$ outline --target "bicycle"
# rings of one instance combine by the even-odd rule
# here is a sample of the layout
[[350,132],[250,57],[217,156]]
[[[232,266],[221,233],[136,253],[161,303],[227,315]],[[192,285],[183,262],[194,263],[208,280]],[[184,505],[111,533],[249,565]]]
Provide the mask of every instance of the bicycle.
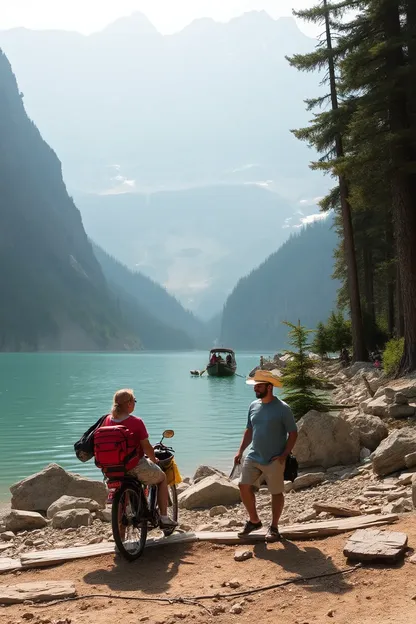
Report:
[[[133,477],[126,475],[106,483],[109,490],[109,498],[112,502],[112,529],[114,540],[120,554],[129,561],[137,560],[142,554],[146,543],[148,530],[152,530],[158,527],[160,522],[160,516],[157,505],[157,485],[151,486],[146,486]],[[173,460],[174,449],[164,445],[163,440],[174,436],[174,430],[165,430],[160,443],[154,446],[156,456],[162,469],[167,469]],[[178,519],[178,501],[176,485],[168,485],[169,495],[169,515],[176,523]],[[176,528],[162,529],[166,537],[172,534]]]

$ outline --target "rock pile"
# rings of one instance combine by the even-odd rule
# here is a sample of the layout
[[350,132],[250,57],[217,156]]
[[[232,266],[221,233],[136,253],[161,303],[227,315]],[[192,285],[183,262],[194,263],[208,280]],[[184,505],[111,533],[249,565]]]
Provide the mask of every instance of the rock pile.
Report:
[[[334,366],[330,376],[338,386],[334,392],[335,401],[358,405],[355,409],[342,410],[339,414],[322,414],[310,411],[299,423],[299,438],[295,451],[301,467],[298,479],[285,484],[286,502],[281,524],[285,525],[300,522],[315,522],[340,516],[379,513],[408,513],[416,508],[416,430],[410,418],[398,428],[391,429],[392,406],[416,407],[416,379],[385,383],[377,371],[369,371],[368,366],[354,365],[351,370],[341,371]],[[0,519],[0,553],[2,557],[12,557],[28,551],[86,545],[112,540],[111,509],[106,506],[107,492],[104,482],[90,480],[68,472],[56,464],[51,464],[42,471],[12,486],[12,510]],[[215,467],[200,466],[192,479],[187,477],[179,487],[180,530],[234,531],[245,523],[246,513],[241,503],[238,485]],[[271,520],[270,498],[266,488],[261,487],[257,497],[259,513],[265,525]],[[369,397],[369,390],[362,377],[363,370],[367,372],[368,385],[375,397]]]

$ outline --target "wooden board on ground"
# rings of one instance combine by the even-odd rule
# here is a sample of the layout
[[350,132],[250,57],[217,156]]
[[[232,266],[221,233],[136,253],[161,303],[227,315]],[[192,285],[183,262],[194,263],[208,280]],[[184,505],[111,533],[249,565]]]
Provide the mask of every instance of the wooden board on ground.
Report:
[[[114,542],[101,542],[103,543],[76,547],[42,551],[35,551],[27,553],[21,555],[21,561],[23,568],[32,568],[56,565],[71,560],[103,555],[108,554],[112,554],[116,551]],[[195,533],[176,533],[169,537],[149,538],[146,543],[146,548],[194,542],[197,540]]]
[[[317,539],[355,530],[357,529],[390,524],[398,520],[398,515],[394,514],[384,515],[369,515],[322,522],[298,524],[289,526],[281,527],[280,531],[282,536],[289,539],[294,539],[298,540],[315,538]],[[196,535],[199,541],[205,541],[228,544],[242,543],[253,543],[265,540],[265,531],[252,532],[249,536],[243,538],[239,538],[237,533],[233,532],[224,532],[220,533],[212,532],[197,532]]]
[[21,569],[22,565],[21,564],[20,559],[6,558],[0,558],[0,573],[2,573]]
[[0,586],[0,604],[6,605],[22,603],[26,601],[41,602],[45,602],[65,598],[72,597],[76,595],[75,585],[71,582],[67,581],[48,581],[44,582],[36,582],[22,583],[14,585],[6,585]]
[[394,561],[404,555],[407,546],[408,538],[406,533],[386,531],[374,529],[362,529],[356,531],[349,539],[346,544],[343,552],[348,559],[356,561],[366,561],[375,560]]
[[[299,524],[281,528],[281,534],[288,539],[299,539],[322,538],[357,529],[389,524],[399,519],[395,513],[388,515],[370,515],[323,522]],[[70,560],[115,553],[115,545],[111,542],[54,550],[29,552],[21,555],[21,564],[23,568],[33,568],[49,566],[60,564]],[[265,538],[265,531],[252,533],[246,539],[239,538],[237,532],[215,532],[177,533],[167,538],[149,538],[146,547],[151,547],[190,543],[198,541],[204,541],[228,544],[264,542]]]
[[352,517],[361,516],[362,512],[358,509],[351,508],[346,506],[342,504],[332,503],[318,502],[313,504],[313,507],[318,513],[323,512],[327,512],[335,516],[344,517]]

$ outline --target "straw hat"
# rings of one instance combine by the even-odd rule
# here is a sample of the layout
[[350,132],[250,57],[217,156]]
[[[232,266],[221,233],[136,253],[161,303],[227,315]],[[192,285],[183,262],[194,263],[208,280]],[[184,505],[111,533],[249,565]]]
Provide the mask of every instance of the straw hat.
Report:
[[283,387],[283,381],[279,372],[277,371],[272,372],[263,370],[256,370],[254,377],[250,377],[246,379],[246,384],[251,385],[255,385],[259,383],[269,383],[276,387]]

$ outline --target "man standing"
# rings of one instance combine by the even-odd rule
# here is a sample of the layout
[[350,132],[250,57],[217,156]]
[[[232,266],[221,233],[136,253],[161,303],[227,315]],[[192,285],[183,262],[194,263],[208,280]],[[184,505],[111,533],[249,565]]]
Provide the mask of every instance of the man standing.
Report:
[[257,399],[249,407],[247,426],[238,452],[234,462],[240,464],[245,450],[251,443],[252,447],[244,461],[239,484],[242,501],[249,515],[249,519],[239,536],[247,536],[253,531],[260,529],[262,525],[257,513],[255,495],[253,486],[261,478],[265,480],[271,495],[272,511],[272,523],[266,536],[266,541],[277,541],[281,539],[278,527],[278,523],[284,507],[284,473],[286,459],[294,447],[297,437],[297,426],[289,406],[273,395],[273,387],[281,387],[282,383],[279,377],[267,371],[257,370],[253,378],[247,379],[246,384],[253,385]]

